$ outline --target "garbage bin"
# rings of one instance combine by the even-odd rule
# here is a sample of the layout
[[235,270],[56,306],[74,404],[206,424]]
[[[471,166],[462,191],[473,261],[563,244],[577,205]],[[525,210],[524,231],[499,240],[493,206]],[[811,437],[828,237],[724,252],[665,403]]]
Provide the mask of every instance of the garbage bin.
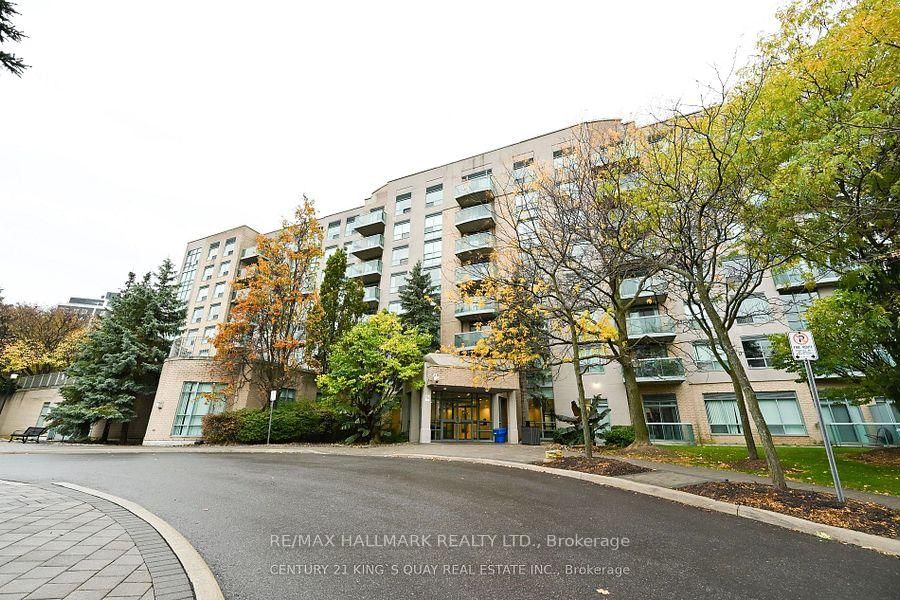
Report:
[[494,443],[506,443],[507,439],[508,429],[504,427],[505,428],[496,428],[492,430],[494,438]]

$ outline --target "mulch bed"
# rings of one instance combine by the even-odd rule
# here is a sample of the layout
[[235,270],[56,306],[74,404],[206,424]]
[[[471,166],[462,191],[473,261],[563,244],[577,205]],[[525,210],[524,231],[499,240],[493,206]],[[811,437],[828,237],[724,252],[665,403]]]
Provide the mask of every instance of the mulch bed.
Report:
[[652,470],[617,460],[597,457],[590,459],[580,456],[570,456],[550,461],[535,462],[534,464],[606,476],[617,476],[641,473]]
[[900,511],[879,504],[848,499],[845,505],[838,504],[834,495],[798,489],[792,489],[785,492],[779,491],[768,485],[757,483],[731,482],[710,482],[682,487],[680,490],[718,500],[772,511],[797,517],[811,521],[891,538],[900,537]]
[[869,464],[881,466],[896,467],[900,468],[900,447],[894,447],[892,448],[883,448],[875,449],[864,452],[847,455],[849,459]]

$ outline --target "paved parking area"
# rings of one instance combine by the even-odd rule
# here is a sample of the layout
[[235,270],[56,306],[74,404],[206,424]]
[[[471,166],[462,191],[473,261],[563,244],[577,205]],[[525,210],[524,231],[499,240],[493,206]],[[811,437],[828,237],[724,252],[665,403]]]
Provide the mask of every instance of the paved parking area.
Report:
[[83,493],[51,485],[32,485],[0,482],[0,600],[98,600],[106,598],[118,600],[186,600],[195,598],[189,581],[178,559],[158,533],[144,521],[115,504]]

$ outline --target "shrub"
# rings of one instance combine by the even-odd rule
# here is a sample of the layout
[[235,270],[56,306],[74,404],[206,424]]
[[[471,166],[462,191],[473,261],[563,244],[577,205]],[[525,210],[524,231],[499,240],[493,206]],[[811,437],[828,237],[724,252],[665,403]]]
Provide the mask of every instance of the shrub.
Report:
[[616,425],[618,426],[613,426],[607,431],[600,434],[606,445],[617,447],[624,447],[629,445],[634,442],[635,436],[633,426],[626,426]]
[[202,419],[202,433],[205,442],[212,444],[233,444],[239,442],[239,435],[242,425],[242,421],[238,413],[232,412],[223,412],[225,413],[207,414]]

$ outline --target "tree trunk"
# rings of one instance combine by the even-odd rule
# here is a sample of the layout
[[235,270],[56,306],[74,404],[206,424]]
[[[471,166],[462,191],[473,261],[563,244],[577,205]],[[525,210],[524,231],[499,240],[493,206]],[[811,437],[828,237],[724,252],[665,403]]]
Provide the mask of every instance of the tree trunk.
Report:
[[593,439],[593,434],[589,421],[590,415],[585,394],[583,378],[582,379],[580,360],[577,345],[573,345],[573,366],[575,370],[579,406],[581,411],[581,421],[583,433],[584,447],[584,456],[589,459],[593,457],[592,449]]
[[740,385],[736,384],[732,377],[733,388],[735,392],[737,406],[742,425],[742,429],[748,454],[749,460],[758,460],[759,456],[754,437],[750,426],[750,422],[743,391]]
[[627,400],[629,408],[630,417],[635,436],[632,446],[650,446],[649,430],[647,425],[643,407],[641,393],[636,379],[636,375],[633,363],[630,356],[623,355],[620,363],[622,368]]
[[775,487],[780,490],[786,490],[787,486],[784,475],[783,469],[776,451],[773,440],[758,404],[757,398],[745,370],[716,309],[703,286],[697,286],[699,299],[712,325],[720,346],[727,356],[730,367],[733,384],[741,389],[746,408],[752,418],[763,445],[770,477]]
[[520,441],[524,439],[525,418],[527,415],[527,401],[526,396],[527,378],[526,369],[521,369],[519,372],[519,385],[520,391],[517,398],[517,403],[518,417],[517,422],[519,439]]
[[121,422],[120,439],[120,444],[124,445],[128,445],[128,440],[129,422]]
[[104,428],[99,441],[104,444],[107,443],[111,425],[111,422],[107,419],[104,424]]

